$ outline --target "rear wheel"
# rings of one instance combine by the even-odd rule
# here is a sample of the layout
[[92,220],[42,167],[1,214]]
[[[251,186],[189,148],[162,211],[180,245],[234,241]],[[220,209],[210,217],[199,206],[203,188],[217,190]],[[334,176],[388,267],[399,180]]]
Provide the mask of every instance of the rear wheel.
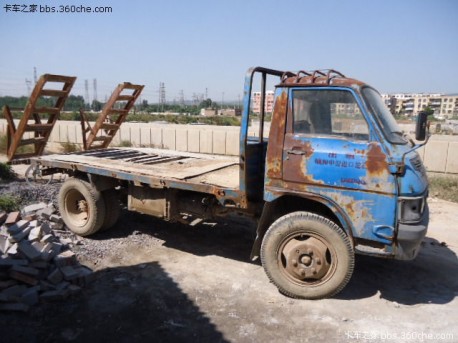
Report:
[[104,200],[100,192],[98,191],[89,183],[80,179],[70,178],[64,182],[60,190],[58,200],[60,212],[63,220],[68,228],[73,232],[81,236],[88,236],[98,231],[104,222],[106,209]]
[[105,217],[102,225],[100,229],[101,231],[107,230],[114,226],[118,220],[120,216],[121,210],[121,206],[118,191],[114,189],[108,189],[110,190],[103,191],[102,194],[104,200],[105,206]]
[[267,275],[283,294],[294,298],[313,299],[325,298],[335,295],[343,289],[350,279],[354,268],[354,252],[349,238],[341,228],[329,220],[321,216],[306,212],[294,212],[280,218],[273,223],[267,232],[263,240],[261,250],[261,260]]

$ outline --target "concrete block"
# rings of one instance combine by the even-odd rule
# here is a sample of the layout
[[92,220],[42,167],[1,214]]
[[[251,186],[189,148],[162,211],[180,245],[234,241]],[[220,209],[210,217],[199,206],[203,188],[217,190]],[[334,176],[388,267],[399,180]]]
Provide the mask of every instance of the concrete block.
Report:
[[173,128],[163,128],[163,134],[162,141],[164,150],[165,149],[176,150],[176,130]]
[[33,286],[37,284],[38,282],[38,281],[35,277],[22,273],[11,270],[10,269],[9,276],[14,279]]
[[9,256],[0,256],[0,267],[5,267],[20,266],[24,266],[28,265],[28,261],[25,259],[20,259],[12,258]]
[[63,300],[67,298],[69,296],[70,292],[66,289],[64,290],[52,290],[44,292],[40,295],[40,299],[44,302],[49,302]]
[[64,227],[63,221],[62,223],[50,222],[49,225],[52,230],[62,230]]
[[77,264],[77,261],[76,256],[72,251],[68,250],[67,250],[60,253],[56,256],[53,259],[56,265],[57,266],[61,267],[68,266],[72,266]]
[[36,287],[32,287],[28,288],[26,292],[22,295],[21,300],[20,298],[21,303],[25,304],[29,306],[32,306],[37,304],[39,300],[39,286],[34,286]]
[[140,145],[146,147],[150,147],[151,143],[151,134],[150,127],[141,127],[140,130]]
[[63,281],[61,282],[57,285],[56,286],[56,290],[63,290],[68,289],[68,288],[71,284],[71,283],[67,281]]
[[52,214],[49,218],[50,221],[54,223],[63,223],[63,221],[61,217],[62,216],[60,216],[56,214]]
[[78,278],[79,276],[79,271],[75,268],[72,266],[63,266],[65,267],[61,267],[60,270],[62,273],[65,280],[70,281],[71,281]]
[[23,240],[24,238],[28,236],[32,229],[32,227],[30,226],[28,226],[21,231],[9,237],[11,243],[17,243]]
[[38,227],[33,227],[30,232],[28,238],[29,241],[36,241],[40,240],[42,235],[41,226],[36,226]]
[[9,237],[5,235],[0,235],[0,253],[2,254],[6,254],[8,250],[8,249],[11,245],[10,240],[9,242]]
[[35,261],[28,264],[30,265],[28,266],[40,269],[47,269],[48,265],[48,262],[44,261]]
[[226,135],[226,155],[238,156],[240,152],[239,148],[240,144],[239,139],[239,131],[228,131]]
[[458,142],[449,142],[448,152],[447,154],[446,173],[458,174]]
[[56,288],[55,285],[51,284],[51,283],[45,280],[40,280],[39,283],[40,291],[44,292],[57,289]]
[[80,293],[80,292],[82,288],[79,286],[72,284],[68,286],[68,290],[70,294],[71,295],[75,295],[79,293]]
[[22,312],[26,312],[29,310],[29,306],[25,304],[21,303],[4,303],[0,304],[0,311],[9,311]]
[[6,225],[10,225],[15,223],[20,220],[20,212],[16,211],[17,212],[10,212],[7,217],[4,224]]
[[47,243],[52,242],[56,240],[55,236],[51,234],[47,234],[45,235],[41,238],[40,242],[45,243]]
[[178,129],[177,127],[176,132],[176,138],[175,143],[176,141],[176,147],[175,149],[179,151],[188,151],[188,131],[184,129]]
[[0,281],[0,291],[2,291],[12,286],[17,285],[17,281],[15,280],[7,279],[9,280]]
[[[30,244],[30,242],[26,241],[22,241],[18,243],[18,251],[25,255],[30,261],[35,261],[41,258],[41,254],[40,250],[37,250],[34,245]],[[39,242],[37,242],[32,243],[35,244]]]
[[55,207],[51,204],[51,206],[48,206],[40,211],[37,212],[38,215],[45,219],[48,219],[49,221],[50,216],[54,214],[56,211]]
[[16,243],[12,244],[9,248],[7,253],[9,256],[13,256],[13,257],[18,255],[19,251],[18,253],[18,245],[19,244]]
[[14,235],[20,232],[29,226],[29,221],[25,220],[19,220],[19,221],[9,227],[8,228],[8,232],[12,235]]
[[448,147],[449,142],[443,141],[430,141],[425,147],[425,153],[424,162],[425,166],[428,171],[437,172],[446,172],[447,157],[447,153]]
[[25,266],[15,265],[11,267],[10,271],[14,271],[17,272],[34,277],[37,277],[39,274],[39,270],[35,268],[29,266]]
[[152,147],[158,148],[162,148],[163,146],[163,135],[162,128],[160,127],[152,127],[150,131],[151,133],[151,141],[150,143]]
[[209,154],[213,153],[213,131],[211,130],[201,130],[200,133],[200,153],[209,153]]
[[49,274],[47,278],[47,280],[51,283],[55,285],[59,283],[63,280],[63,275],[61,271],[57,268]]
[[43,233],[43,235],[51,234],[52,232],[52,230],[48,223],[42,223],[41,225],[41,229]]
[[3,301],[15,301],[22,297],[25,292],[26,292],[28,287],[24,285],[14,285],[0,292],[0,299]]
[[218,154],[225,155],[226,153],[226,132],[224,131],[214,131],[213,134],[213,152],[214,154]]
[[47,204],[42,202],[39,203],[30,205],[23,208],[21,212],[22,216],[25,216],[33,214],[40,210],[42,210],[47,207]]
[[200,130],[194,129],[189,129],[188,131],[187,138],[188,142],[187,140],[188,151],[191,152],[200,152]]
[[7,213],[2,211],[1,213],[0,211],[0,225],[3,225],[6,220],[8,216],[8,214]]

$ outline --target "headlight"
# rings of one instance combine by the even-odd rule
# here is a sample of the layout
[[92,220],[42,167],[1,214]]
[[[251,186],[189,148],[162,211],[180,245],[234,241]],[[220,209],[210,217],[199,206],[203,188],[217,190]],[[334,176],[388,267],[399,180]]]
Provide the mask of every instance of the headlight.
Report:
[[426,197],[418,197],[412,198],[408,197],[404,197],[399,199],[399,218],[400,222],[407,223],[413,223],[421,221],[425,206],[426,201]]

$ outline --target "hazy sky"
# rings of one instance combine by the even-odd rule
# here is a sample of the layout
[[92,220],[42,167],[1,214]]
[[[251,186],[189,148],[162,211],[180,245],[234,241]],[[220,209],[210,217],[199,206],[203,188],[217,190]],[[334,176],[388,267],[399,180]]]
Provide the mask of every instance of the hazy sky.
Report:
[[[209,97],[220,102],[223,91],[225,100],[237,99],[242,93],[245,72],[251,66],[263,66],[283,70],[297,71],[301,69],[334,68],[349,76],[365,81],[383,92],[433,92],[458,93],[458,1],[450,0],[338,0],[228,1],[217,0],[203,1],[99,0],[95,1],[33,0],[1,0],[0,22],[1,43],[0,64],[0,95],[21,95],[27,92],[25,78],[33,80],[33,67],[37,68],[38,75],[48,73],[78,76],[72,95],[84,95],[84,80],[89,80],[91,97],[93,78],[97,79],[99,100],[110,94],[117,84],[124,81],[146,85],[142,98],[157,102],[159,82],[165,82],[167,101],[178,98],[180,90],[184,91],[185,99],[191,99],[193,93],[204,93],[207,87]],[[15,13],[6,11],[6,5],[34,4],[58,9],[59,5],[112,6],[112,13]]]

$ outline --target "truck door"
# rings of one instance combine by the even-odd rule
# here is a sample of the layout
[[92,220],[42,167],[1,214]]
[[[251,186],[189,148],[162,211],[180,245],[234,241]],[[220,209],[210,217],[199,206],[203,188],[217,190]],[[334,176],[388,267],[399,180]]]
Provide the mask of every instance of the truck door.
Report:
[[317,193],[342,207],[362,237],[379,240],[380,236],[389,237],[394,229],[394,219],[396,185],[394,176],[389,172],[389,157],[385,153],[382,146],[375,138],[353,91],[345,88],[323,87],[321,88],[298,88],[290,89],[290,104],[283,150],[283,179],[286,188],[299,192]]

